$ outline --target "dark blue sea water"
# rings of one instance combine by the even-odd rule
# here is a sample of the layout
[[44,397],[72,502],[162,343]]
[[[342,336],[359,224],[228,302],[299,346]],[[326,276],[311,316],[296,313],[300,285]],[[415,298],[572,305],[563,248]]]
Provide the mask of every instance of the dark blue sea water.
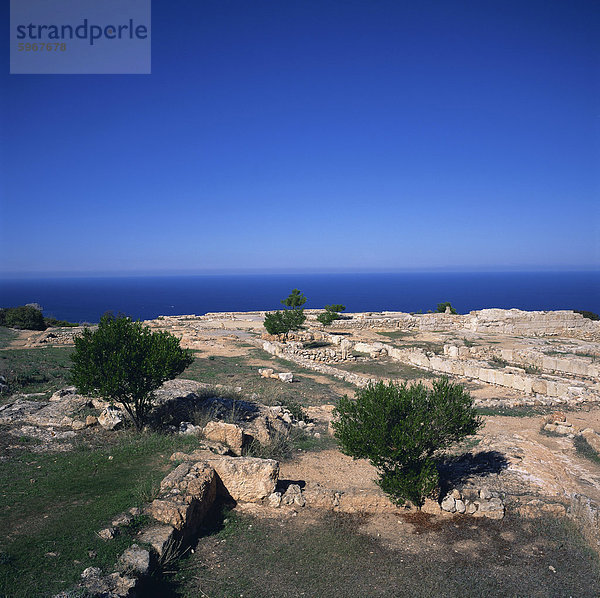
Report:
[[377,311],[384,310],[413,311],[435,309],[438,302],[449,301],[461,313],[488,307],[517,308],[528,310],[577,309],[600,312],[600,272],[558,272],[430,273],[243,275],[218,275],[163,277],[74,278],[0,280],[0,307],[7,307],[36,302],[43,306],[45,315],[77,322],[97,322],[105,311],[121,312],[134,318],[149,319],[162,315],[193,314],[200,315],[210,311],[276,310],[281,307],[280,301],[294,288],[302,289],[308,299],[305,308],[319,308],[331,303],[341,303],[347,306],[347,311]]

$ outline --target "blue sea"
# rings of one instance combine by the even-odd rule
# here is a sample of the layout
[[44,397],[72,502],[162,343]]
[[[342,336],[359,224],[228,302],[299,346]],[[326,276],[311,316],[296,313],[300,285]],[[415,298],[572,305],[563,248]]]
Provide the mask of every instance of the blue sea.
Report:
[[577,309],[600,313],[600,272],[526,272],[418,273],[239,275],[220,275],[90,278],[0,279],[0,308],[38,302],[44,309],[44,315],[76,322],[97,322],[104,312],[123,313],[135,319],[151,319],[161,315],[201,314],[217,311],[271,310],[281,308],[280,299],[286,297],[293,288],[300,288],[308,298],[305,308],[322,308],[325,304],[343,303],[349,312],[390,310],[410,312],[434,310],[438,302],[450,301],[459,313],[490,307],[534,310]]

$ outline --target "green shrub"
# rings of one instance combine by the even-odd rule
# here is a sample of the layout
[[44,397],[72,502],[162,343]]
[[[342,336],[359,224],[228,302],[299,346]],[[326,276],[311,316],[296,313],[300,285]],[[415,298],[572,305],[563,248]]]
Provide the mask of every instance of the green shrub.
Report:
[[281,300],[281,303],[290,308],[289,310],[270,312],[265,315],[264,326],[269,334],[287,336],[290,331],[297,330],[301,328],[306,319],[304,311],[301,307],[307,300],[303,293],[297,289],[293,289],[292,293],[285,299]]
[[193,361],[192,353],[180,347],[178,338],[168,332],[153,332],[139,321],[134,322],[126,317],[115,317],[111,314],[105,314],[101,319],[97,330],[93,333],[87,327],[81,336],[75,338],[75,350],[72,357],[71,381],[82,394],[95,394],[123,405],[139,431],[144,424],[151,404],[153,391],[159,388],[163,382],[174,378],[185,370]]
[[4,308],[0,309],[0,326],[4,326],[13,328],[31,330],[45,330],[46,326],[42,312],[38,309],[32,306],[22,306],[10,308]]
[[597,314],[597,313],[585,310],[572,310],[576,313],[580,314],[585,318],[596,321],[600,320],[600,315]]
[[346,307],[340,304],[335,304],[333,305],[325,305],[325,311],[317,316],[317,320],[325,326],[330,325],[334,321],[341,317],[339,312],[345,311]]
[[291,331],[300,329],[306,318],[303,309],[294,309],[296,310],[291,310],[271,312],[265,315],[264,326],[269,334],[278,335],[286,335]]
[[436,312],[439,313],[445,313],[447,307],[451,308],[450,309],[450,313],[452,314],[456,314],[458,313],[454,307],[453,308],[450,302],[443,302],[438,304],[437,305]]
[[59,320],[53,317],[44,317],[44,321],[47,327],[76,327],[80,324],[70,322],[65,320]]
[[294,289],[286,299],[281,300],[282,304],[294,310],[299,308],[306,303],[307,299],[302,292],[297,289]]
[[407,500],[420,507],[426,497],[434,494],[438,486],[438,473],[434,457],[453,444],[476,432],[482,423],[476,413],[471,396],[461,385],[453,384],[445,377],[433,382],[432,388],[427,388],[421,383],[409,385],[378,382],[357,391],[355,401],[343,396],[337,404],[333,426],[343,452],[355,458],[367,458],[379,471],[379,485],[395,502],[402,504]]

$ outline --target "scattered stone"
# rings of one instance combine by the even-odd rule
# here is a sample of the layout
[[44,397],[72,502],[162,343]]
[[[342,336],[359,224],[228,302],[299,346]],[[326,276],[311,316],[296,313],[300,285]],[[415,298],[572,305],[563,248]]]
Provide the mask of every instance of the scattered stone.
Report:
[[115,538],[118,533],[118,530],[112,527],[111,527],[100,530],[97,535],[104,540],[110,540]]
[[12,403],[0,406],[0,424],[8,424],[26,419],[30,415],[38,411],[49,404],[48,403],[36,401],[31,401],[19,398]]
[[159,557],[161,557],[169,545],[173,540],[175,532],[174,528],[169,525],[156,525],[142,531],[139,535],[140,542],[151,545],[154,549]]
[[442,510],[452,513],[456,511],[456,502],[455,498],[450,495],[448,495],[442,500],[441,505]]
[[121,571],[131,572],[137,575],[143,575],[147,574],[150,568],[150,554],[148,550],[140,547],[136,544],[134,544],[127,549],[126,549],[119,559],[118,565]]
[[268,497],[269,505],[270,507],[274,508],[278,508],[281,504],[282,500],[282,496],[281,492],[274,492]]
[[456,512],[463,514],[466,512],[466,506],[463,500],[457,499],[455,503]]
[[85,425],[88,427],[91,427],[98,424],[98,419],[96,416],[90,415],[86,417]]
[[179,434],[186,435],[197,435],[201,434],[203,430],[201,426],[194,425],[190,422],[181,422],[178,430]]
[[281,503],[285,505],[296,505],[301,507],[305,506],[306,502],[301,490],[300,486],[296,484],[290,484],[281,499]]
[[479,492],[479,497],[483,500],[488,500],[492,498],[492,494],[490,490],[486,487],[482,487]]
[[274,374],[274,370],[270,368],[264,368],[258,370],[259,374],[264,378],[269,378]]
[[479,501],[477,513],[473,513],[475,517],[486,517],[492,519],[502,519],[505,514],[505,508],[500,498],[494,497],[487,500],[483,500]]
[[236,455],[241,455],[244,442],[244,434],[243,429],[235,424],[216,421],[209,421],[203,429],[203,433],[206,439],[212,441],[219,443],[223,443],[229,446]]
[[98,422],[104,429],[109,430],[113,430],[118,429],[121,425],[123,421],[121,417],[121,411],[115,407],[109,406],[102,412],[98,418]]
[[81,577],[82,579],[86,579],[95,577],[99,577],[102,573],[101,569],[97,567],[88,567],[82,572]]
[[114,519],[111,523],[113,527],[117,527],[126,526],[130,524],[133,520],[133,516],[129,513],[123,513]]
[[76,431],[84,429],[86,427],[86,423],[80,420],[73,420],[71,424],[71,428]]
[[285,372],[287,373],[279,373],[278,376],[279,380],[283,381],[281,382],[292,383],[293,381],[293,373],[289,372]]

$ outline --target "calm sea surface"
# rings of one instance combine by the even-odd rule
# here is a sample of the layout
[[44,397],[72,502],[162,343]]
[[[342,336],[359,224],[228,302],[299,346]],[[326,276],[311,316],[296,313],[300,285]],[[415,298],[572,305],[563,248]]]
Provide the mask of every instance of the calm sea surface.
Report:
[[162,315],[195,314],[217,311],[271,310],[281,308],[280,301],[294,288],[302,289],[308,299],[305,308],[319,308],[331,303],[341,303],[347,306],[347,311],[369,311],[394,310],[407,312],[434,309],[439,302],[450,301],[460,313],[491,307],[533,310],[578,309],[600,312],[600,272],[439,273],[250,275],[228,275],[161,277],[77,278],[0,280],[0,308],[36,302],[43,306],[45,315],[77,322],[97,322],[105,311],[121,312],[134,318],[149,319]]

